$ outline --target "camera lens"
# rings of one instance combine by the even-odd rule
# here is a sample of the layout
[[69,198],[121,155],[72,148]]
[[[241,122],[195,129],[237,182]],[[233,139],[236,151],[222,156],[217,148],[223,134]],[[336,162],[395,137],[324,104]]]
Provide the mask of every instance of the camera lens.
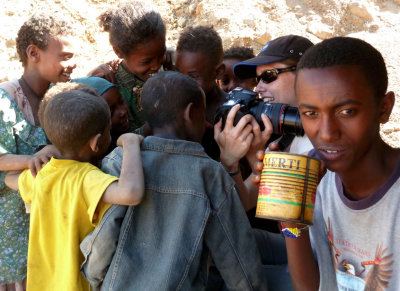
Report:
[[304,131],[301,122],[300,116],[298,108],[289,106],[287,104],[275,103],[268,103],[260,102],[255,106],[250,108],[250,111],[256,119],[260,125],[263,130],[264,128],[261,118],[262,113],[266,114],[269,118],[272,124],[273,128],[273,133],[279,135],[286,134],[290,134],[298,136],[304,136]]

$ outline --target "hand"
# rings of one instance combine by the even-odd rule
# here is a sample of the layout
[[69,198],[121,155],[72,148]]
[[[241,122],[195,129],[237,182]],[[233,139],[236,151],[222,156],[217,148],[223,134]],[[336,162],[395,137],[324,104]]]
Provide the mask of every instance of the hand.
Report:
[[219,146],[221,152],[220,157],[221,163],[229,170],[234,171],[238,169],[238,162],[248,151],[253,140],[252,125],[252,120],[255,118],[249,114],[242,117],[239,121],[236,126],[233,125],[235,116],[240,108],[240,105],[235,105],[228,113],[225,124],[225,128],[221,131],[222,123],[221,119],[214,127],[214,138]]
[[136,144],[140,145],[144,138],[143,136],[137,134],[131,133],[125,133],[120,136],[117,141],[117,146],[121,146],[123,147],[132,144]]
[[252,121],[252,129],[254,136],[254,137],[249,150],[246,155],[246,157],[250,165],[252,165],[257,161],[256,157],[256,153],[259,151],[264,151],[266,146],[267,141],[269,140],[273,131],[273,128],[271,123],[268,117],[263,113],[261,116],[262,121],[265,127],[263,131],[262,132],[260,126],[258,123],[254,118]]
[[28,164],[30,170],[33,176],[36,177],[37,173],[42,169],[42,164],[45,164],[49,162],[52,157],[57,157],[59,156],[59,152],[55,146],[53,145],[47,145],[41,150],[36,153],[29,159]]
[[122,60],[118,59],[116,59],[100,65],[88,73],[89,76],[95,76],[99,77],[104,78],[110,82],[111,82],[115,84],[116,82],[115,74],[118,70]]
[[262,169],[263,167],[263,160],[265,152],[263,151],[258,151],[255,156],[256,160],[252,166],[253,172],[251,175],[251,180],[254,185],[258,187],[259,187]]

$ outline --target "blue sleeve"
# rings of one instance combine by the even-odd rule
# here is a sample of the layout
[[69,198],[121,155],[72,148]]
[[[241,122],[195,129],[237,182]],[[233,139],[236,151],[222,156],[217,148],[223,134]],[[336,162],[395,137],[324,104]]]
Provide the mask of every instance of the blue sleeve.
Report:
[[112,205],[105,213],[100,223],[93,232],[86,236],[84,240],[80,243],[80,248],[84,256],[84,261],[81,266],[80,270],[82,274],[90,284],[94,290],[99,290],[111,263],[115,252],[117,248],[121,225],[128,207],[119,205]]

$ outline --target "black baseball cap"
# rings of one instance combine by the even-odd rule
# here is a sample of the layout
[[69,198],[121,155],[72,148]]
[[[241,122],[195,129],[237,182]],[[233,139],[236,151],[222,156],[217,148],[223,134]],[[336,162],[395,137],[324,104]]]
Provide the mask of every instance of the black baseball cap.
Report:
[[311,41],[304,37],[296,35],[289,35],[280,37],[268,42],[257,56],[255,57],[236,64],[233,69],[234,73],[238,78],[243,79],[251,78],[256,77],[256,66],[261,65],[265,65],[286,60],[287,59],[299,60],[307,49],[314,45]]

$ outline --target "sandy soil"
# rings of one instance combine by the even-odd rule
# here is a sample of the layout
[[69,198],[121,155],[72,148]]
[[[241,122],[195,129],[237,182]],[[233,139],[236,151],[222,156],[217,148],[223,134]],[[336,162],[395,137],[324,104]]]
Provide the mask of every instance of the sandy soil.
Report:
[[[386,61],[389,73],[389,89],[400,95],[400,60],[399,56],[400,22],[400,0],[385,1],[381,0],[322,0],[318,1],[308,0],[256,0],[252,1],[236,0],[154,0],[153,2],[167,23],[167,46],[175,46],[180,31],[185,27],[191,25],[213,25],[222,37],[225,49],[235,45],[244,45],[252,47],[257,54],[268,40],[287,34],[298,34],[309,38],[315,43],[333,36],[352,36],[366,40],[380,50]],[[115,58],[114,54],[108,43],[108,35],[100,31],[96,18],[106,8],[119,2],[115,0],[3,0],[0,4],[0,72],[0,82],[21,76],[22,70],[15,48],[15,37],[20,26],[31,14],[43,11],[63,12],[75,23],[75,28],[81,39],[78,58],[79,67],[75,71],[72,77],[80,77],[96,65]],[[395,147],[400,147],[400,97],[396,97],[397,101],[390,121],[382,127],[382,134],[385,140]]]

